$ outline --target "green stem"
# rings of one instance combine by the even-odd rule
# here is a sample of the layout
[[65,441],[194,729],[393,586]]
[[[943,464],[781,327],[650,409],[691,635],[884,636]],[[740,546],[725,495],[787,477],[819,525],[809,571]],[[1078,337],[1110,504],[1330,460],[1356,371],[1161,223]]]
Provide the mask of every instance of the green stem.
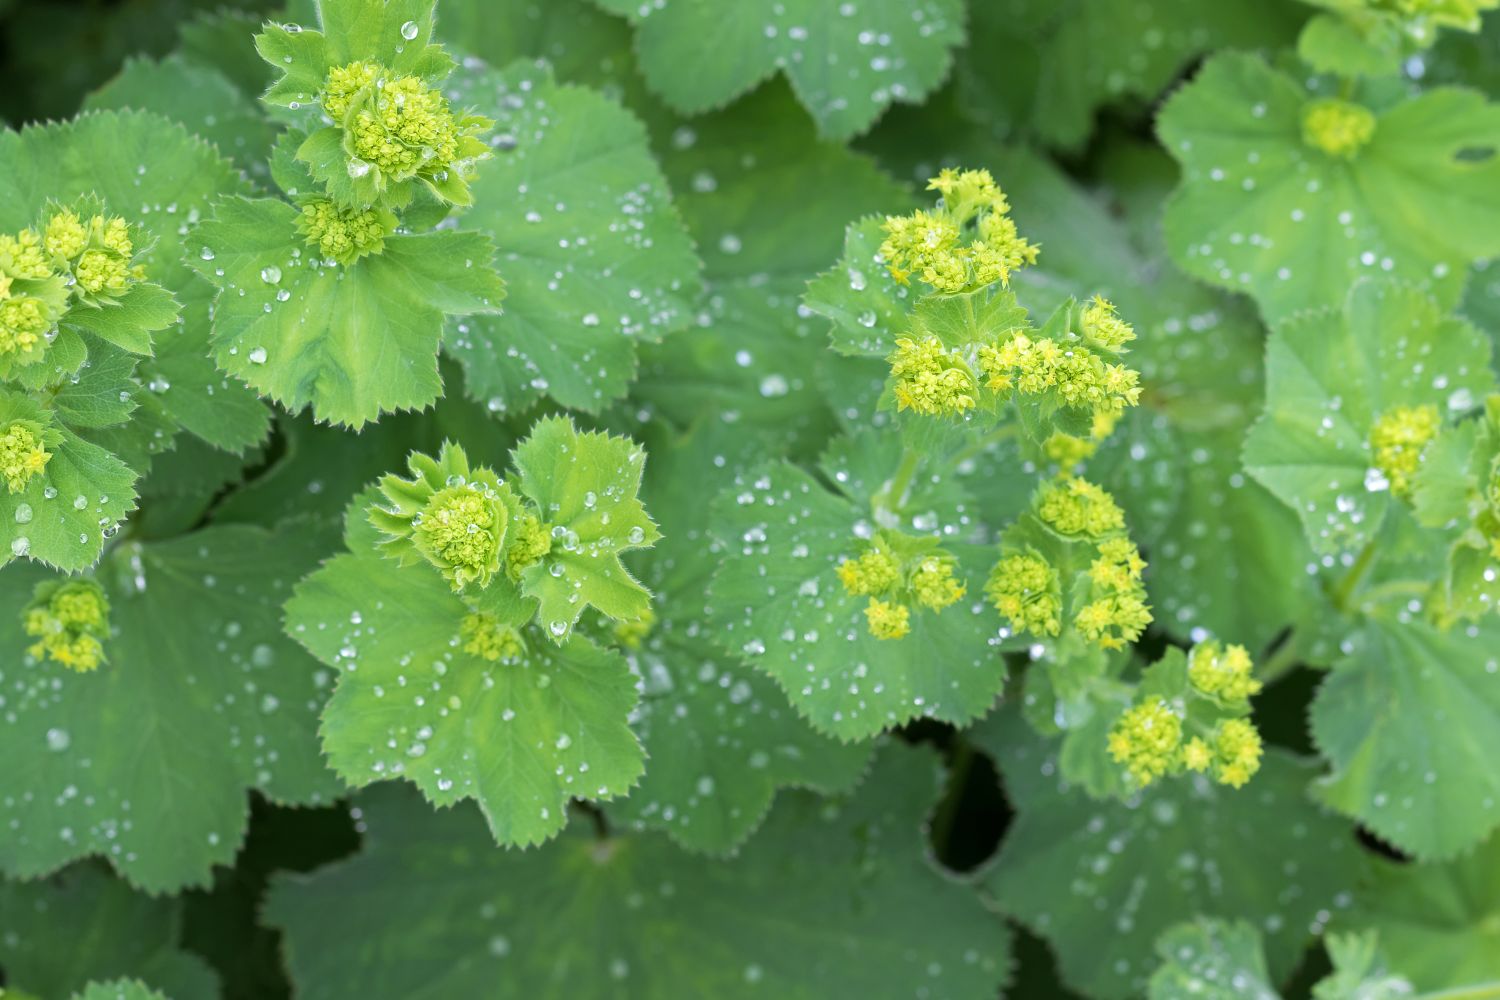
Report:
[[948,793],[932,823],[931,836],[933,848],[941,853],[945,853],[957,815],[961,794],[974,758],[973,745],[959,736],[955,744],[950,764]]
[[1336,586],[1330,596],[1335,608],[1341,613],[1348,613],[1353,596],[1374,564],[1376,556],[1376,539],[1371,539],[1359,553],[1350,569]]
[[1019,433],[1019,425],[1015,423],[1010,423],[999,427],[982,437],[978,441],[959,452],[953,458],[951,464],[955,467],[987,450],[990,446],[1014,437]]
[[878,523],[880,511],[885,511],[897,516],[903,508],[913,479],[922,460],[922,453],[907,444],[903,444],[903,454],[901,463],[892,479],[872,499],[872,508]]
[[1258,672],[1258,679],[1265,684],[1269,684],[1298,665],[1302,652],[1304,633],[1294,630],[1274,653],[1263,661]]
[[1419,994],[1412,1000],[1500,1000],[1500,981],[1492,981],[1485,983],[1475,984],[1438,991]]

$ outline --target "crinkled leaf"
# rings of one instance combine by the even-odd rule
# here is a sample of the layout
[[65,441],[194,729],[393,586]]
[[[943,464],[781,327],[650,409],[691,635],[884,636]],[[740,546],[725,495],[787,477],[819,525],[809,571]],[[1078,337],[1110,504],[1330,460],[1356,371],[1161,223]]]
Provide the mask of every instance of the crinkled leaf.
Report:
[[[384,787],[364,794],[359,807],[369,830],[363,855],[308,876],[277,879],[265,912],[283,931],[297,995],[313,1000],[410,995],[435,989],[454,996],[515,995],[677,1000],[681,997],[823,999],[833,996],[993,996],[1007,975],[1007,933],[966,888],[933,871],[919,830],[936,793],[934,760],[927,751],[892,745],[869,780],[851,798],[829,802],[805,793],[787,794],[733,862],[691,856],[656,834],[599,837],[588,819],[580,817],[557,842],[532,853],[496,851],[476,817],[465,808],[436,814],[412,797]],[[409,903],[418,896],[426,901],[416,916]],[[540,901],[551,901],[545,920],[537,910]]]
[[642,828],[661,829],[687,849],[723,853],[739,846],[763,820],[780,787],[812,787],[824,792],[848,790],[863,772],[872,752],[867,744],[842,744],[813,730],[795,711],[770,677],[714,647],[704,599],[721,547],[709,536],[710,510],[700,497],[731,482],[734,472],[754,454],[733,425],[714,420],[669,447],[653,449],[644,494],[650,508],[673,530],[650,551],[631,558],[653,593],[657,624],[641,646],[627,655],[640,680],[642,695],[634,724],[650,760],[641,784],[626,798],[609,806],[609,813]]
[[1303,144],[1302,109],[1315,96],[1256,56],[1232,53],[1215,56],[1162,110],[1158,125],[1163,144],[1184,167],[1183,184],[1168,207],[1165,224],[1169,248],[1185,269],[1202,280],[1251,295],[1268,321],[1277,322],[1302,309],[1339,305],[1350,285],[1362,276],[1386,274],[1430,288],[1448,305],[1457,299],[1469,261],[1500,254],[1500,156],[1472,157],[1467,154],[1500,144],[1500,110],[1473,91],[1437,88],[1378,112],[1374,136],[1352,159],[1336,159]]
[[866,738],[920,716],[962,724],[988,711],[1004,684],[1007,668],[997,649],[1001,621],[980,594],[994,552],[976,545],[946,545],[958,558],[968,595],[940,613],[913,608],[909,635],[899,640],[878,640],[870,634],[864,612],[868,599],[849,596],[834,571],[841,560],[859,555],[872,529],[868,513],[844,496],[830,492],[804,471],[783,462],[747,470],[714,503],[713,531],[725,550],[711,589],[711,618],[724,644],[776,679],[798,710],[818,728],[845,740]]
[[339,555],[299,584],[287,607],[287,631],[339,674],[320,729],[324,749],[334,770],[355,786],[401,776],[415,783],[434,804],[448,805],[473,797],[487,818],[495,840],[507,845],[532,845],[552,837],[566,825],[569,798],[607,798],[625,793],[643,772],[643,752],[626,722],[638,699],[635,684],[621,658],[576,635],[560,646],[532,628],[524,632],[526,651],[519,661],[487,661],[463,650],[460,625],[471,610],[438,574],[425,565],[403,567],[376,554],[374,532],[365,522],[368,493],[350,511],[347,554]]
[[536,505],[544,522],[552,526],[552,549],[544,559],[522,571],[522,593],[539,601],[538,618],[549,635],[561,642],[585,609],[591,606],[618,620],[640,619],[650,608],[650,593],[629,574],[618,558],[621,552],[652,545],[661,535],[637,497],[646,454],[628,439],[597,432],[579,432],[570,419],[554,417],[540,420],[513,454],[517,489]]
[[128,543],[113,550],[96,574],[112,605],[107,664],[88,674],[72,673],[53,661],[21,655],[32,641],[22,634],[19,612],[43,572],[11,567],[0,578],[7,614],[0,618],[0,647],[7,651],[7,725],[0,728],[0,754],[29,766],[0,771],[0,799],[9,802],[18,827],[0,841],[0,866],[19,875],[37,875],[89,854],[101,854],[132,882],[157,892],[207,882],[211,866],[232,861],[248,818],[247,788],[256,788],[277,802],[304,803],[332,797],[338,788],[318,755],[313,726],[324,699],[314,664],[280,633],[280,608],[296,579],[315,563],[323,543],[318,532],[301,525],[273,534],[252,527],[213,527],[163,543]]
[[963,41],[965,13],[960,0],[872,0],[835,6],[824,0],[747,0],[729,5],[706,0],[663,0],[649,5],[631,0],[596,0],[604,9],[630,17],[637,26],[636,51],[649,86],[678,111],[693,115],[724,105],[779,70],[785,73],[798,97],[826,138],[847,139],[866,130],[893,101],[917,102],[942,82],[950,70],[953,49]]
[[1347,918],[1340,919],[1337,925],[1370,928],[1378,932],[1381,947],[1391,964],[1421,990],[1434,991],[1500,981],[1500,928],[1493,917],[1500,906],[1500,837],[1493,837],[1463,857],[1442,864],[1380,864],[1371,883]]
[[176,1000],[212,1000],[220,995],[215,976],[201,958],[181,950],[182,905],[179,899],[147,897],[92,864],[83,864],[37,882],[0,882],[0,966],[5,969],[6,986],[45,999],[66,997],[91,981],[126,975],[169,993]]
[[1249,786],[1240,790],[1212,784],[1200,776],[1166,781],[1127,801],[1093,801],[1080,790],[1059,787],[1056,759],[1015,713],[1000,713],[975,731],[978,740],[1000,764],[1008,797],[1018,813],[982,883],[998,906],[1048,940],[1056,953],[1065,983],[1096,998],[1125,998],[1142,990],[1151,971],[1151,943],[1170,925],[1194,914],[1252,921],[1266,931],[1270,970],[1279,978],[1289,972],[1301,953],[1313,922],[1327,920],[1320,912],[1344,906],[1360,869],[1357,847],[1349,823],[1324,813],[1305,798],[1313,768],[1281,751],[1271,750]]
[[1398,407],[1434,406],[1446,419],[1464,413],[1494,385],[1487,338],[1462,320],[1445,317],[1438,304],[1416,289],[1385,281],[1363,281],[1355,285],[1342,312],[1325,311],[1300,315],[1276,327],[1268,345],[1266,414],[1247,436],[1243,453],[1247,471],[1300,515],[1309,541],[1319,554],[1358,549],[1377,533],[1390,501],[1390,482],[1374,465],[1369,435],[1379,417]]
[[493,236],[508,290],[504,314],[477,316],[448,329],[447,346],[466,368],[468,392],[497,410],[523,410],[544,394],[567,407],[595,412],[624,393],[635,375],[637,341],[654,341],[687,325],[699,289],[699,262],[638,120],[611,100],[585,88],[555,84],[549,71],[527,63],[503,72],[461,69],[447,86],[460,100],[498,111],[495,132],[503,140],[495,158],[482,164],[471,189],[476,202],[463,221]]
[[1425,623],[1372,619],[1354,641],[1353,651],[1325,680],[1309,713],[1314,740],[1333,765],[1333,773],[1318,785],[1319,797],[1405,851],[1422,858],[1449,857],[1474,845],[1500,824],[1500,773],[1493,764],[1500,752],[1500,684],[1495,676],[1500,659],[1500,626],[1487,619],[1477,626],[1440,631]]
[[384,249],[346,266],[327,266],[295,231],[296,208],[276,199],[229,198],[217,203],[213,218],[196,228],[191,263],[221,290],[215,302],[212,348],[219,366],[294,412],[311,405],[315,418],[358,428],[387,411],[426,407],[442,392],[436,359],[445,316],[498,310],[505,286],[489,265],[493,249],[488,239],[477,233],[447,231],[386,237]]

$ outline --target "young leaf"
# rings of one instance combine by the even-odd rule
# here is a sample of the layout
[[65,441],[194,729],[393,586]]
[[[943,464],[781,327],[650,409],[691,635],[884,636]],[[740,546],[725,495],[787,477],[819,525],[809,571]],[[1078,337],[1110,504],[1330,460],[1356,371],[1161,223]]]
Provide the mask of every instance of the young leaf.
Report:
[[1268,322],[1278,322],[1301,310],[1336,305],[1359,277],[1384,273],[1429,288],[1447,305],[1457,299],[1469,261],[1500,254],[1500,157],[1465,154],[1494,149],[1500,141],[1500,110],[1473,91],[1437,88],[1379,111],[1339,103],[1346,117],[1357,116],[1374,129],[1357,149],[1354,131],[1320,140],[1313,133],[1320,99],[1255,55],[1218,54],[1163,107],[1158,123],[1163,145],[1184,167],[1184,181],[1166,211],[1165,226],[1169,249],[1186,270],[1201,280],[1252,295]]
[[969,594],[942,613],[920,610],[910,615],[910,634],[900,639],[878,640],[866,623],[867,599],[847,593],[835,570],[841,561],[858,556],[873,528],[850,497],[828,491],[807,473],[784,462],[747,470],[714,503],[713,530],[727,552],[711,587],[711,618],[724,644],[776,679],[796,708],[819,729],[845,740],[864,739],[919,716],[963,724],[988,710],[1007,678],[1005,664],[997,649],[1001,622],[979,593],[993,554],[977,546],[953,545]]
[[1150,1000],[1243,1000],[1280,1000],[1267,969],[1260,935],[1252,925],[1242,922],[1230,924],[1219,920],[1201,919],[1171,927],[1158,938],[1155,947],[1164,964],[1151,975],[1149,986]]
[[7,929],[0,937],[0,965],[5,971],[7,988],[43,998],[64,997],[84,988],[89,981],[127,976],[169,993],[174,1000],[214,1000],[220,995],[215,975],[201,958],[181,949],[182,905],[180,899],[147,897],[93,864],[81,864],[45,879],[27,882],[0,882],[0,925]]
[[429,565],[400,566],[374,549],[379,536],[366,520],[372,497],[368,492],[350,508],[346,537],[348,549],[299,584],[287,607],[287,633],[340,673],[320,730],[331,767],[355,787],[399,776],[416,783],[430,801],[443,806],[473,797],[485,814],[495,840],[506,845],[535,845],[553,836],[566,825],[569,798],[607,798],[625,793],[639,778],[644,766],[642,751],[627,722],[638,701],[635,686],[621,658],[576,634],[560,645],[534,628],[520,632],[521,653],[491,660],[469,650],[460,633],[473,611]]
[[1374,617],[1353,640],[1352,653],[1327,676],[1309,712],[1313,739],[1333,764],[1333,773],[1316,786],[1319,798],[1354,818],[1397,847],[1422,859],[1450,857],[1478,842],[1500,825],[1500,775],[1491,764],[1500,750],[1500,687],[1495,682],[1500,632],[1491,615],[1478,626],[1441,631],[1421,621],[1389,621]]
[[833,9],[823,0],[750,0],[727,7],[704,0],[671,0],[644,6],[632,0],[595,0],[602,8],[631,18],[637,25],[637,53],[649,86],[682,114],[700,113],[724,105],[781,69],[825,138],[846,140],[866,130],[893,101],[919,100],[942,82],[951,67],[952,49],[963,42],[964,10],[959,0],[870,0]]
[[[284,931],[292,975],[301,996],[338,1000],[373,995],[412,995],[432,987],[436,968],[444,990],[456,995],[484,995],[500,977],[519,994],[675,1000],[688,995],[733,1000],[773,996],[787,1000],[824,1000],[831,996],[993,996],[1007,975],[1007,933],[969,891],[933,871],[919,830],[936,793],[934,759],[928,751],[896,745],[883,750],[875,772],[852,797],[828,802],[803,792],[783,797],[760,832],[732,862],[686,854],[661,836],[617,835],[601,839],[585,817],[576,821],[558,841],[532,853],[497,851],[469,810],[434,813],[414,797],[386,787],[363,794],[359,808],[370,830],[363,855],[305,878],[277,878],[265,912]],[[416,892],[428,899],[418,920],[406,905]],[[556,901],[546,919],[538,919],[538,899]]]
[[1213,785],[1201,777],[1157,784],[1126,802],[1097,802],[1078,790],[1059,786],[1056,760],[1015,712],[1004,712],[984,723],[975,734],[1001,767],[1007,796],[1019,812],[982,884],[997,905],[1047,939],[1055,950],[1064,982],[1093,997],[1124,999],[1143,989],[1149,976],[1151,945],[1162,931],[1188,914],[1250,920],[1268,929],[1269,967],[1278,978],[1288,973],[1303,950],[1308,925],[1328,919],[1319,912],[1345,905],[1360,868],[1351,826],[1309,804],[1304,793],[1313,769],[1279,750],[1268,753],[1250,788],[1239,790]]
[[1495,386],[1486,337],[1462,320],[1445,317],[1438,304],[1414,288],[1384,281],[1361,281],[1354,286],[1341,313],[1328,310],[1296,316],[1275,328],[1268,345],[1266,414],[1247,436],[1244,449],[1245,469],[1301,516],[1308,540],[1319,554],[1356,550],[1375,537],[1393,495],[1408,494],[1412,469],[1379,451],[1377,428],[1409,411],[1428,411],[1433,422],[1461,415]]
[[556,641],[567,635],[584,610],[591,606],[618,620],[640,619],[650,608],[650,595],[620,563],[619,553],[652,545],[661,535],[637,497],[646,454],[628,439],[597,432],[579,432],[569,418],[551,417],[539,421],[513,454],[518,490],[536,505],[545,523],[551,525],[552,547],[546,558],[522,570],[521,592],[539,602],[538,620]]
[[0,798],[11,802],[18,827],[0,843],[0,867],[23,876],[41,875],[83,855],[102,854],[132,882],[155,892],[206,883],[212,865],[230,862],[240,842],[248,816],[247,789],[255,788],[278,802],[305,803],[335,796],[338,787],[319,758],[313,728],[323,698],[313,665],[280,631],[280,604],[321,551],[319,533],[301,525],[275,534],[239,526],[211,528],[167,542],[119,545],[97,571],[109,602],[112,633],[102,641],[107,662],[89,673],[73,673],[51,658],[23,654],[35,640],[23,633],[20,612],[45,574],[31,567],[12,567],[0,577],[8,613],[0,617],[0,646],[16,669],[8,680],[7,711],[14,719],[0,730],[0,753],[31,765],[0,771]]
[[636,341],[654,342],[687,326],[700,287],[699,262],[648,145],[645,131],[630,113],[602,95],[580,87],[557,85],[546,68],[524,63],[501,73],[487,69],[461,69],[448,86],[460,101],[499,110],[495,128],[500,141],[496,159],[482,163],[471,188],[475,202],[463,222],[493,236],[508,292],[504,314],[475,317],[448,329],[447,348],[465,367],[468,391],[496,412],[524,410],[544,394],[566,407],[594,412],[625,393],[636,372]]
[[489,265],[494,250],[487,238],[477,233],[446,231],[385,237],[383,249],[345,265],[329,264],[299,238],[296,207],[275,199],[228,198],[216,204],[213,217],[193,231],[198,251],[189,255],[190,264],[218,287],[211,346],[219,366],[294,412],[310,405],[316,419],[357,428],[391,410],[420,409],[432,403],[443,390],[436,361],[445,316],[498,311],[505,285]]

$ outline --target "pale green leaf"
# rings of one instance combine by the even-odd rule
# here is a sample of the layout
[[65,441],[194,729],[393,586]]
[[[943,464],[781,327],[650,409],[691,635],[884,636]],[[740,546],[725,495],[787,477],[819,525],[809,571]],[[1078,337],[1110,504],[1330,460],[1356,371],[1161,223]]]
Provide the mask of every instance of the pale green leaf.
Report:
[[579,432],[569,418],[550,417],[537,422],[528,437],[515,449],[516,488],[535,504],[544,523],[551,525],[551,551],[543,560],[522,570],[522,592],[539,602],[538,617],[546,632],[559,642],[568,634],[584,610],[592,606],[614,619],[637,620],[649,611],[650,595],[619,562],[620,553],[652,545],[661,535],[637,497],[645,458],[643,450],[628,439],[597,432]]
[[434,813],[414,797],[384,788],[364,794],[358,807],[369,830],[364,854],[309,876],[276,879],[265,913],[284,932],[292,978],[305,1000],[417,995],[425,991],[454,996],[508,995],[603,1000],[626,996],[643,1000],[861,997],[993,997],[1007,974],[1008,934],[968,889],[933,870],[920,829],[937,792],[935,759],[925,750],[891,746],[865,784],[849,799],[826,801],[803,792],[786,795],[734,861],[719,861],[688,854],[658,835],[598,835],[588,817],[579,817],[558,842],[529,853],[497,851],[471,810]]
[[489,264],[494,248],[478,233],[448,231],[386,237],[384,249],[345,266],[327,264],[296,234],[297,209],[280,200],[232,198],[218,202],[212,218],[196,228],[190,262],[218,288],[212,337],[214,355],[220,367],[295,412],[310,405],[316,418],[357,428],[388,411],[426,407],[442,392],[436,361],[444,315],[497,310],[505,288]]
[[1437,303],[1413,288],[1385,281],[1361,281],[1354,286],[1342,312],[1325,311],[1300,315],[1284,322],[1273,333],[1268,345],[1266,414],[1245,439],[1244,460],[1247,471],[1300,515],[1309,542],[1319,554],[1356,550],[1375,537],[1391,501],[1391,481],[1375,464],[1369,436],[1378,419],[1398,407],[1434,406],[1445,420],[1461,415],[1494,386],[1487,338],[1462,320],[1446,317]]
[[448,805],[473,797],[487,818],[495,840],[507,845],[532,845],[552,837],[566,825],[569,798],[607,798],[625,793],[643,773],[643,753],[627,721],[638,700],[635,685],[621,657],[575,635],[560,646],[536,629],[523,630],[526,653],[517,661],[487,661],[463,650],[460,626],[471,610],[428,565],[402,566],[376,553],[374,532],[365,522],[368,494],[350,509],[348,549],[299,584],[287,607],[287,632],[339,673],[321,728],[324,749],[334,770],[355,787],[395,777],[413,781],[434,804]]
[[135,377],[138,359],[125,351],[105,345],[96,345],[92,351],[88,366],[81,370],[76,380],[65,381],[52,395],[52,403],[58,418],[64,425],[76,428],[92,428],[113,426],[128,419],[137,406],[136,396],[142,387]]
[[655,341],[688,325],[700,287],[699,262],[648,145],[645,130],[631,114],[604,96],[581,87],[557,85],[547,69],[526,63],[502,73],[487,69],[460,69],[447,86],[459,100],[496,111],[497,156],[481,164],[471,187],[476,205],[464,215],[464,224],[490,234],[498,248],[497,263],[506,278],[508,294],[503,315],[474,317],[448,328],[447,347],[466,368],[468,391],[496,411],[523,410],[544,395],[564,406],[594,412],[624,394],[635,374],[637,341]]
[[1260,934],[1244,921],[1231,924],[1219,920],[1201,919],[1196,922],[1172,926],[1157,939],[1155,947],[1164,964],[1150,977],[1149,1000],[1280,1000],[1267,971]]
[[177,898],[153,898],[134,890],[93,864],[82,864],[45,879],[28,882],[0,882],[0,964],[5,970],[6,986],[46,1000],[66,997],[95,980],[127,976],[169,993],[174,1000],[214,1000],[220,995],[216,978],[201,958],[181,950],[182,904]]
[[960,0],[871,0],[836,6],[826,0],[745,0],[728,6],[708,0],[662,0],[648,5],[631,0],[596,0],[602,8],[630,17],[637,26],[636,51],[648,85],[678,111],[693,115],[724,105],[781,70],[825,138],[848,139],[866,130],[892,102],[917,102],[943,82],[951,66],[953,48],[963,42],[965,13]]
[[1359,871],[1359,856],[1350,825],[1310,804],[1305,793],[1313,768],[1279,750],[1271,750],[1249,785],[1237,791],[1196,776],[1164,782],[1127,801],[1093,801],[1080,790],[1060,787],[1056,759],[1014,712],[999,713],[976,730],[978,741],[995,757],[1003,775],[1006,795],[1018,813],[982,882],[996,905],[1048,940],[1056,954],[1064,982],[1095,998],[1126,998],[1142,991],[1152,970],[1151,946],[1164,929],[1194,915],[1250,921],[1266,932],[1269,967],[1278,979],[1288,973],[1301,955],[1313,923],[1327,920],[1326,912],[1345,907]]
[[1188,272],[1205,281],[1251,295],[1268,321],[1277,322],[1302,309],[1339,305],[1350,285],[1362,276],[1387,274],[1431,289],[1447,305],[1456,301],[1470,260],[1500,254],[1500,156],[1472,157],[1474,150],[1493,150],[1500,141],[1500,111],[1476,92],[1439,88],[1377,111],[1374,138],[1350,159],[1335,158],[1303,143],[1302,110],[1316,96],[1256,56],[1231,53],[1216,56],[1164,106],[1158,122],[1162,143],[1184,167],[1183,183],[1166,211],[1165,227],[1170,250]]
[[1500,626],[1488,618],[1480,625],[1441,631],[1420,621],[1388,621],[1376,618],[1354,638],[1349,655],[1327,676],[1309,713],[1314,740],[1333,765],[1333,773],[1318,785],[1318,796],[1402,850],[1422,858],[1449,857],[1474,845],[1500,824],[1500,773],[1493,764],[1500,751]]
[[0,578],[7,614],[0,616],[0,647],[7,655],[7,725],[0,729],[0,754],[29,766],[0,770],[0,800],[8,801],[17,826],[0,843],[0,867],[23,876],[42,874],[84,855],[101,854],[132,882],[156,892],[208,882],[211,866],[232,861],[248,821],[247,790],[253,787],[277,802],[308,803],[334,797],[338,787],[318,756],[314,727],[327,678],[280,630],[281,603],[322,551],[320,533],[300,525],[275,534],[248,527],[218,527],[157,544],[126,543],[114,549],[96,573],[110,600],[112,633],[105,646],[108,663],[85,675],[23,654],[32,641],[23,635],[19,613],[43,572],[11,567]]
[[141,282],[119,297],[115,305],[102,308],[91,308],[79,305],[71,309],[63,320],[63,324],[83,331],[135,354],[148,355],[153,354],[151,333],[171,326],[179,319],[179,306],[170,292],[158,285]]

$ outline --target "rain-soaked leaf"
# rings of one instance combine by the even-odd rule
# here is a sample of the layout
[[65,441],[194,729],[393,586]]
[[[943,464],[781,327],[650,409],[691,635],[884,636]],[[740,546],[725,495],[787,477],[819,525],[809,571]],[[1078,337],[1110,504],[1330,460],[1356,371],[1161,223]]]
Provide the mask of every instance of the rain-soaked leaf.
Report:
[[1250,784],[1238,790],[1215,784],[1200,776],[1161,783],[1125,801],[1098,801],[1059,783],[1056,757],[1013,711],[995,715],[974,732],[980,744],[994,756],[1003,775],[1005,792],[1018,813],[982,883],[995,905],[1049,941],[1057,955],[1064,982],[1093,997],[1124,999],[1142,991],[1152,971],[1152,944],[1166,927],[1198,915],[1250,921],[1265,933],[1270,968],[1278,980],[1292,969],[1310,937],[1321,931],[1331,912],[1347,907],[1361,867],[1351,825],[1318,809],[1305,795],[1314,768],[1280,750],[1271,750]]
[[310,1000],[410,996],[435,989],[454,996],[566,996],[580,1000],[677,1000],[685,996],[735,1000],[772,996],[789,1000],[826,1000],[830,997],[993,997],[1007,976],[1008,933],[966,887],[933,870],[920,830],[936,792],[935,762],[929,751],[893,745],[885,748],[872,775],[852,796],[828,801],[800,791],[783,796],[757,836],[730,862],[686,853],[659,834],[600,834],[587,816],[578,817],[558,841],[533,852],[496,851],[478,818],[467,808],[434,813],[415,797],[393,788],[375,788],[357,801],[367,831],[365,853],[307,876],[279,877],[273,886],[265,915],[282,930],[297,995]]
[[707,0],[663,0],[645,5],[632,0],[594,0],[601,8],[629,17],[636,26],[636,52],[649,86],[677,111],[695,115],[724,105],[780,70],[825,138],[846,139],[865,131],[892,101],[915,102],[937,87],[949,73],[953,48],[963,41],[965,12],[961,0],[864,0],[835,4],[828,0],[748,0],[728,5]]
[[85,855],[101,854],[131,882],[156,892],[207,883],[211,866],[232,861],[248,820],[247,790],[253,788],[278,802],[299,804],[331,799],[339,789],[318,754],[314,730],[328,677],[280,631],[281,604],[329,543],[320,532],[302,524],[274,533],[247,527],[215,527],[160,543],[129,542],[113,549],[95,573],[110,602],[111,635],[103,641],[107,662],[89,673],[75,673],[49,658],[26,653],[35,640],[23,634],[20,610],[30,601],[34,585],[50,577],[36,567],[9,567],[0,577],[0,646],[6,662],[6,724],[0,727],[0,755],[28,766],[0,769],[0,797],[15,825],[0,841],[0,867],[21,877],[43,874]]
[[656,341],[688,324],[699,289],[699,262],[648,145],[644,128],[630,113],[599,93],[577,86],[556,84],[547,68],[523,63],[502,73],[487,69],[459,69],[448,85],[460,102],[496,110],[495,157],[481,165],[471,188],[475,203],[463,223],[490,234],[498,248],[497,263],[509,287],[503,314],[473,317],[449,326],[446,345],[465,367],[468,392],[495,412],[523,410],[545,395],[570,408],[595,411],[625,394],[635,374],[637,343]]
[[1428,288],[1449,306],[1458,298],[1469,261],[1500,254],[1500,158],[1492,154],[1500,139],[1500,109],[1472,91],[1441,87],[1385,107],[1374,107],[1373,135],[1349,157],[1324,152],[1304,139],[1304,116],[1315,101],[1325,99],[1251,54],[1218,54],[1163,107],[1158,123],[1162,144],[1182,165],[1185,177],[1164,219],[1169,249],[1186,270],[1203,281],[1252,295],[1268,322],[1279,322],[1304,309],[1339,306],[1351,285],[1361,277],[1387,275]]

